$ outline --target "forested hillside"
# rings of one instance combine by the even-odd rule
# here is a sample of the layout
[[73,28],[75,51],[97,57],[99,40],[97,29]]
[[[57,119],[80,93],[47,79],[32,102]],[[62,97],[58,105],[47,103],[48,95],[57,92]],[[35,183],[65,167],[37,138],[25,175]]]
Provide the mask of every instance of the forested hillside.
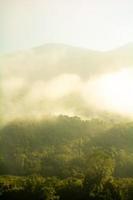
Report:
[[52,200],[57,199],[66,200],[70,199],[77,200],[109,200],[127,200],[132,199],[133,195],[133,122],[126,122],[101,119],[97,118],[89,120],[81,120],[80,118],[76,117],[59,116],[40,120],[18,120],[8,123],[1,127],[0,132],[0,200],[16,200],[21,199],[34,200]]
[[0,98],[1,107],[0,114],[0,200],[107,200],[133,200],[133,95],[133,43],[106,52],[90,50],[86,48],[82,48],[61,44],[54,44],[50,43],[24,51],[20,51],[7,55],[0,56],[1,75]]
[[0,200],[133,200],[133,0],[0,0]]

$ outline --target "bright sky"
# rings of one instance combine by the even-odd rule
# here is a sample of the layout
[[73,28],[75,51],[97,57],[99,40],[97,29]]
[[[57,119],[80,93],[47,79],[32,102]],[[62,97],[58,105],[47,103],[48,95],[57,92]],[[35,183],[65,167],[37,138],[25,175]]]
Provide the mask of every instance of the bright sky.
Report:
[[0,53],[10,52],[22,49],[25,49],[45,44],[46,42],[51,43],[63,43],[72,45],[77,46],[86,47],[91,49],[102,50],[108,50],[124,44],[133,41],[133,0],[0,0],[0,24],[1,28],[0,33]]

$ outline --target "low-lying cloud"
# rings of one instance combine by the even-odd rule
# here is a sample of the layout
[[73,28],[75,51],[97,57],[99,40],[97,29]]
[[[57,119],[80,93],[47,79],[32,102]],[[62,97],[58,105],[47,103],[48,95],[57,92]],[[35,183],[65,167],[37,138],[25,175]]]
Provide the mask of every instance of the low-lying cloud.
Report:
[[42,79],[38,80],[30,80],[23,77],[16,77],[14,73],[10,78],[7,79],[3,77],[1,86],[2,88],[2,114],[4,119],[9,120],[19,117],[23,118],[28,117],[40,117],[46,115],[56,115],[63,114],[67,115],[72,116],[76,115],[81,117],[88,118],[92,115],[104,111],[109,112],[113,112],[118,113],[124,115],[133,116],[133,93],[132,95],[133,87],[133,70],[127,67],[111,74],[105,74],[93,77],[91,77],[87,80],[83,80],[79,75],[70,73],[64,73],[57,76],[47,81]]

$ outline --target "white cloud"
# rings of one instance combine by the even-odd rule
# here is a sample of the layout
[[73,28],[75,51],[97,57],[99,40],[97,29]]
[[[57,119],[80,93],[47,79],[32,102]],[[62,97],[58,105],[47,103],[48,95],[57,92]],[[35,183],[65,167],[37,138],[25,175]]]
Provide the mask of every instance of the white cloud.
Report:
[[133,87],[133,69],[127,67],[124,69],[122,69],[116,72],[108,73],[109,74],[96,75],[95,77],[91,77],[87,80],[83,80],[79,75],[73,74],[63,73],[53,78],[47,80],[37,79],[31,80],[23,76],[18,78],[18,74],[10,73],[10,78],[4,77],[1,82],[2,91],[2,99],[3,115],[6,119],[10,119],[18,117],[24,117],[28,116],[35,117],[52,114],[56,115],[59,114],[66,114],[71,116],[76,115],[84,117],[90,117],[90,113],[94,110],[96,112],[102,111],[119,113],[120,114],[133,117],[133,93],[132,95]]

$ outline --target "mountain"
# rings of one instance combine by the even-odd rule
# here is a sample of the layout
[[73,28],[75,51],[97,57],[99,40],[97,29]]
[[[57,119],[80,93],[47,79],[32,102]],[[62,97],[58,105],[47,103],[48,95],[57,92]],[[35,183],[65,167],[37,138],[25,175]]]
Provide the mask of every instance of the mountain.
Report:
[[[20,51],[9,55],[4,55],[0,57],[1,76],[2,104],[2,111],[5,116],[9,118],[28,115],[28,117],[49,114],[64,114],[73,116],[74,115],[89,117],[93,114],[95,115],[99,110],[98,105],[103,102],[100,100],[95,98],[94,92],[97,93],[93,87],[88,89],[91,91],[92,96],[87,94],[88,90],[87,88],[89,81],[105,73],[114,72],[124,68],[132,68],[133,64],[133,44],[129,44],[113,50],[105,52],[94,51],[84,48],[80,48],[62,44],[44,44],[46,45],[24,51]],[[94,106],[91,105],[94,100]]]
[[133,52],[133,44],[129,44],[119,48],[111,51],[105,52],[92,51],[84,48],[72,47],[67,45],[59,44],[46,44],[46,45],[25,51],[3,56],[1,56],[0,60],[0,64],[3,69],[3,75],[5,76],[15,71],[17,76],[26,76],[27,78],[40,79],[48,79],[63,73],[74,73],[80,75],[84,79],[89,78],[92,74],[96,74],[116,70],[122,67],[129,66],[133,65],[133,58],[132,60]]

